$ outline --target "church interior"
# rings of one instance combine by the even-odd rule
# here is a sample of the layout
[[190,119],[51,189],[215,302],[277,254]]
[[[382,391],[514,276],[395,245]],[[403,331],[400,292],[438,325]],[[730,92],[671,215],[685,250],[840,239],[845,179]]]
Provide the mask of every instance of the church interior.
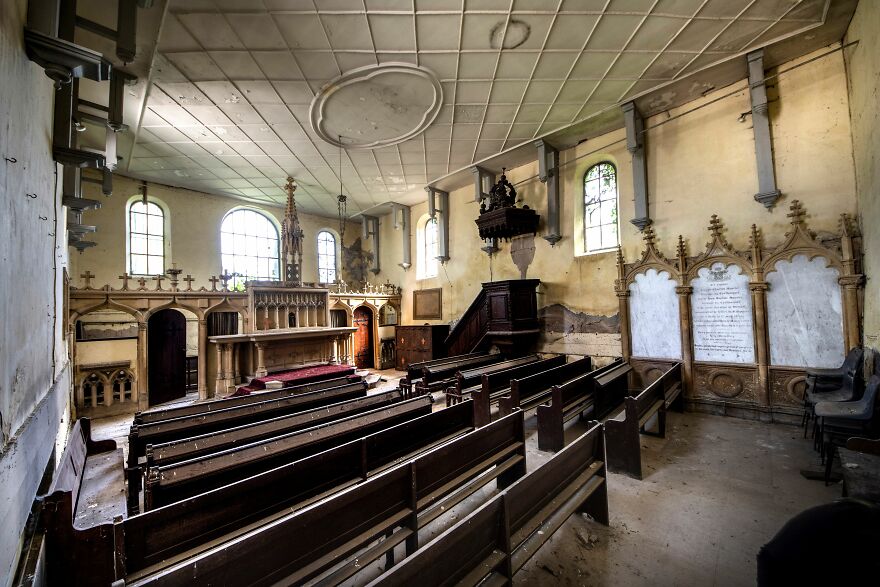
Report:
[[55,585],[727,585],[854,584],[880,577],[880,357],[880,3],[870,0],[4,0],[0,5],[0,253],[0,323],[0,587]]

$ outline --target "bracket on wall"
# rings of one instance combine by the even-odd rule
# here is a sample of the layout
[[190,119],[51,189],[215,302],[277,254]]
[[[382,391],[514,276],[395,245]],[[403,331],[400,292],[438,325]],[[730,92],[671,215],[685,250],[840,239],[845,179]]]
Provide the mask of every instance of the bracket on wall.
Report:
[[392,203],[393,226],[395,230],[401,229],[402,247],[402,262],[398,264],[406,271],[411,267],[411,235],[410,231],[411,221],[411,207],[396,203]]
[[450,259],[449,252],[449,196],[448,192],[437,189],[431,186],[426,186],[425,189],[428,195],[428,211],[429,217],[433,219],[437,218],[438,230],[438,254],[437,258],[441,263],[445,263]]
[[485,198],[487,198],[490,191],[495,182],[495,174],[479,166],[474,166],[471,171],[474,175],[475,200],[478,204]]
[[539,175],[540,181],[546,185],[547,193],[547,234],[542,237],[553,246],[563,238],[560,232],[560,199],[558,175],[558,150],[544,140],[537,140],[534,144],[538,151]]
[[373,246],[373,265],[369,270],[376,275],[380,272],[380,248],[379,225],[379,221],[378,217],[366,215],[362,215],[362,236],[365,241],[371,237],[374,239]]
[[627,150],[632,154],[632,165],[634,200],[634,218],[629,221],[642,232],[650,223],[647,184],[647,179],[644,137],[644,124],[642,116],[636,108],[634,102],[627,102],[621,106],[624,116]]
[[765,74],[763,63],[763,48],[747,54],[749,79],[749,86],[758,180],[758,193],[753,197],[770,211],[782,194],[776,184],[769,119],[769,109],[766,91]]

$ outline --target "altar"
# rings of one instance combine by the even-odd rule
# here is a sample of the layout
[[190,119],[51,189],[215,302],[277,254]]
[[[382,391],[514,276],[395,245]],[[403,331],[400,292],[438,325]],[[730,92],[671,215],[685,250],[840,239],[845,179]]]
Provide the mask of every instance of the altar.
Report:
[[321,364],[348,362],[350,355],[350,335],[357,329],[353,327],[327,327],[321,326],[272,329],[240,334],[213,336],[208,339],[217,349],[217,374],[215,394],[219,396],[227,394],[239,381],[246,382],[255,377],[264,377],[270,373]]

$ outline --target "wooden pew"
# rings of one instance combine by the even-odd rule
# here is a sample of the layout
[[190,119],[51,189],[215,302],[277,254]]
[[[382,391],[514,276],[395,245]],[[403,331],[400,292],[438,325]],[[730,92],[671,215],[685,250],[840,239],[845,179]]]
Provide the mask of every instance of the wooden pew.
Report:
[[471,388],[470,393],[473,403],[475,414],[475,422],[477,426],[483,426],[491,422],[491,405],[498,402],[502,396],[509,394],[512,380],[517,377],[523,377],[538,373],[545,372],[549,369],[557,368],[565,364],[566,360],[565,355],[559,355],[554,357],[524,364],[506,369],[482,373],[479,387]]
[[439,390],[445,390],[450,385],[454,384],[454,380],[458,371],[475,368],[500,362],[505,358],[499,354],[488,354],[458,361],[423,367],[422,372],[422,381],[416,385],[416,393],[429,393]]
[[147,445],[160,443],[241,425],[269,418],[301,411],[366,396],[367,392],[367,382],[361,381],[332,388],[253,403],[159,421],[132,425],[129,436],[129,446],[128,463],[129,467],[137,467],[139,459],[145,455]]
[[540,450],[559,451],[564,447],[564,423],[589,412],[591,419],[600,420],[620,406],[628,392],[628,375],[632,368],[626,361],[619,359],[612,363],[570,381],[562,385],[554,385],[551,390],[551,401],[537,406],[538,446]]
[[483,374],[496,372],[539,361],[539,357],[535,355],[528,356],[477,366],[473,366],[457,371],[454,377],[454,384],[446,388],[446,406],[454,405],[469,398],[472,391],[479,388]]
[[399,385],[403,392],[405,398],[414,397],[415,390],[414,387],[422,382],[422,369],[425,367],[457,362],[473,358],[487,356],[487,353],[468,353],[470,354],[459,355],[408,364],[407,373],[405,377],[400,380]]
[[602,427],[597,422],[591,429],[540,467],[518,481],[432,540],[413,555],[375,579],[369,586],[408,587],[412,585],[511,585],[515,575],[567,519],[575,512],[587,513],[600,523],[608,525],[608,503]]
[[135,413],[134,423],[142,424],[211,412],[232,407],[236,407],[271,400],[284,398],[288,396],[322,390],[341,386],[362,381],[363,377],[356,375],[351,375],[310,383],[291,386],[275,390],[255,392],[251,394],[221,399],[217,399],[180,406],[149,410]]
[[[117,549],[117,578],[131,575],[209,543],[217,537],[228,534],[273,514],[299,509],[327,495],[372,476],[404,459],[411,458],[473,430],[472,410],[468,404],[425,415],[318,454],[168,506],[120,520],[100,532],[79,525],[53,526],[50,542],[60,535],[69,544],[88,544],[91,552],[100,554],[73,560],[63,550],[59,561],[68,564],[69,571],[58,584],[87,584],[92,576],[98,584],[109,585],[113,580],[112,550]],[[47,562],[55,564],[54,556]]]
[[182,500],[210,490],[337,446],[363,436],[431,412],[431,396],[421,396],[385,407],[282,435],[194,458],[189,460],[150,468],[146,480],[144,492],[145,511]]
[[[322,577],[322,584],[336,584],[355,575],[365,566],[384,555],[393,562],[393,548],[404,542],[409,555],[418,549],[418,530],[495,479],[500,489],[506,488],[525,474],[525,434],[522,412],[517,413],[461,436],[360,483],[301,509],[285,511],[223,539],[214,540],[203,550],[185,557],[164,557],[157,553],[152,560],[164,560],[164,568],[127,573],[125,585],[155,585],[221,584],[228,586],[278,583],[299,584]],[[120,532],[128,547],[129,531],[122,522]],[[149,531],[139,528],[131,532],[139,537],[150,537]],[[143,560],[128,550],[127,561]]]
[[122,519],[126,513],[123,452],[113,440],[95,441],[91,439],[91,428],[89,419],[80,418],[74,424],[49,490],[43,501],[42,521],[46,531],[46,568],[48,584],[53,585],[69,584],[77,565],[85,561],[98,567],[94,574],[83,575],[79,585],[109,585],[113,580],[113,572],[117,562],[112,548],[106,548],[105,543],[113,544],[114,522]]
[[510,383],[510,392],[499,399],[499,416],[505,416],[517,408],[528,410],[547,400],[553,385],[561,385],[575,378],[588,373],[592,370],[592,360],[589,356],[533,375],[514,378]]
[[[625,398],[623,411],[605,420],[605,427],[607,443],[607,462],[610,471],[624,473],[642,480],[640,432],[665,438],[666,424],[666,410],[674,403],[680,403],[682,383],[681,376],[681,363],[676,363],[656,380],[634,397],[630,396]],[[658,430],[656,434],[648,431],[644,425],[656,414],[658,422]]]
[[166,465],[194,458],[204,454],[213,453],[322,424],[394,404],[402,400],[401,393],[397,389],[385,392],[296,413],[219,431],[164,443],[147,446],[145,461],[147,471],[153,467]]

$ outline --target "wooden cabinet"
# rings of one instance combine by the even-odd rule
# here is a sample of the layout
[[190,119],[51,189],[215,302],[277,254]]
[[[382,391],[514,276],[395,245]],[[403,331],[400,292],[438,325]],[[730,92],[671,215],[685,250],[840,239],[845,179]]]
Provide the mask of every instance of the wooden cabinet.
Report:
[[405,370],[409,364],[439,358],[446,357],[444,342],[449,333],[449,325],[423,325],[421,326],[396,326],[396,351],[397,355],[396,366],[397,370]]

